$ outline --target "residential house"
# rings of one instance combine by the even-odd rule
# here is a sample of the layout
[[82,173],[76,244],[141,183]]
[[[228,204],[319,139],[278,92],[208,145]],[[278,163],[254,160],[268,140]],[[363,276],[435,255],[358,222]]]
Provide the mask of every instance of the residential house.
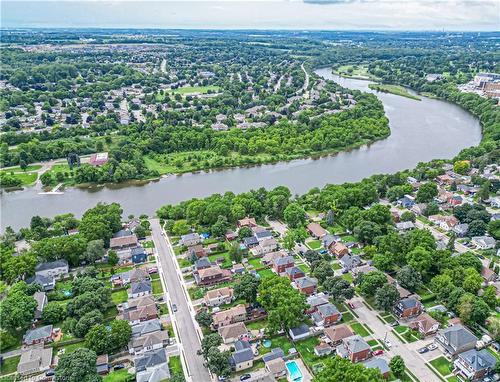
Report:
[[147,254],[144,248],[140,246],[131,249],[131,259],[134,264],[138,264],[145,263],[147,260]]
[[249,249],[259,245],[259,242],[255,236],[251,236],[243,239],[243,243],[246,248]]
[[272,348],[271,351],[263,355],[262,358],[263,362],[267,364],[269,362],[273,360],[285,357],[283,350],[279,347],[276,348]]
[[344,339],[350,337],[354,335],[354,333],[347,325],[343,324],[341,325],[337,325],[332,327],[328,327],[324,329],[324,333],[326,337],[332,345],[337,345],[341,343]]
[[482,265],[481,274],[481,275],[485,281],[487,283],[496,281],[498,277],[496,273],[491,269],[487,267],[483,266]]
[[394,308],[395,315],[399,318],[407,318],[419,315],[422,311],[422,305],[417,299],[410,297],[401,299],[397,302]]
[[138,324],[132,326],[132,337],[138,337],[143,336],[147,334],[161,330],[161,324],[159,320],[160,319],[152,319],[154,320],[145,321]]
[[238,228],[245,227],[256,227],[257,225],[255,218],[245,217],[245,218],[238,220],[237,225]]
[[244,322],[247,318],[246,306],[243,303],[229,309],[217,312],[212,316],[213,320],[212,325],[213,329],[219,329],[217,328],[240,322]]
[[412,322],[410,323],[409,327],[417,331],[424,336],[435,334],[439,328],[439,322],[426,313],[422,313]]
[[203,257],[197,260],[196,260],[193,266],[193,272],[195,273],[203,269],[209,268],[215,265],[210,261],[208,257]]
[[69,269],[68,262],[65,260],[58,260],[39,264],[35,267],[35,276],[42,276],[48,278],[54,278],[56,279],[62,276],[68,275]]
[[275,259],[288,256],[287,255],[287,253],[281,250],[280,251],[276,251],[265,254],[262,258],[261,261],[264,265],[271,265],[273,264]]
[[451,195],[447,200],[448,204],[452,206],[457,206],[462,204],[464,200],[461,195]]
[[305,277],[305,274],[303,270],[298,267],[294,266],[293,267],[287,268],[285,272],[289,279],[292,281],[299,278]]
[[44,348],[43,346],[36,346],[22,350],[19,362],[17,366],[17,373],[23,377],[44,372],[50,369],[52,362],[52,356],[53,348],[51,347]]
[[248,330],[243,322],[237,322],[231,325],[223,326],[218,328],[218,333],[222,339],[224,344],[232,344],[239,340],[248,335],[249,331]]
[[122,316],[124,320],[129,321],[130,325],[134,325],[144,321],[148,321],[154,319],[158,317],[158,311],[155,303],[143,306],[139,306],[136,308],[125,311]]
[[326,356],[330,354],[335,350],[330,344],[323,342],[321,342],[321,343],[314,347],[314,351],[315,355],[319,357]]
[[133,337],[130,341],[128,345],[129,353],[135,355],[140,355],[146,352],[153,351],[164,347],[169,344],[169,340],[168,331],[158,331],[153,332],[137,337]]
[[266,240],[271,239],[273,238],[272,233],[264,229],[260,230],[258,230],[258,231],[254,233],[254,235],[258,242],[261,243]]
[[443,174],[436,177],[437,183],[443,185],[451,185],[455,180],[454,178],[447,174]]
[[103,375],[108,374],[109,370],[109,358],[108,354],[102,354],[97,357],[96,362],[96,370],[99,375]]
[[490,203],[491,207],[496,208],[500,208],[500,197],[492,197],[494,198],[490,198]]
[[144,296],[147,296],[152,294],[152,285],[150,279],[145,279],[147,280],[143,280],[131,283],[131,287],[127,290],[129,299],[130,298],[136,298]]
[[319,306],[325,304],[329,303],[328,296],[323,293],[320,293],[308,296],[307,295],[306,301],[309,306],[309,307],[306,311],[307,314],[310,314],[316,311]]
[[205,250],[201,244],[199,244],[188,247],[187,252],[187,258],[190,259],[197,259],[208,256]]
[[276,358],[275,358],[266,362],[265,363],[265,369],[273,378],[277,380],[282,378],[287,375],[286,374],[287,371],[284,359],[282,357]]
[[154,298],[150,295],[147,296],[139,297],[140,298],[131,299],[127,302],[123,304],[125,310],[136,310],[149,305],[156,305]]
[[136,382],[159,382],[170,378],[170,373],[168,365],[168,359],[164,349],[159,349],[144,353],[140,356],[134,359],[134,364],[136,371]]
[[297,327],[293,328],[290,328],[288,332],[290,336],[293,341],[297,341],[303,339],[304,339],[310,336],[310,332],[309,328],[306,324],[302,324]]
[[397,204],[401,205],[402,207],[410,209],[415,203],[415,198],[409,195],[405,195],[397,201]]
[[331,304],[332,303],[329,303],[318,306],[316,311],[311,316],[314,322],[317,327],[327,327],[337,323],[342,319],[342,315],[335,305]]
[[201,236],[197,233],[191,233],[189,234],[181,235],[180,244],[185,246],[188,247],[193,246],[197,244],[201,243]]
[[306,276],[305,277],[299,278],[294,280],[294,284],[299,291],[304,294],[309,295],[313,294],[316,292],[317,286],[317,280],[313,278]]
[[41,344],[52,342],[54,338],[53,325],[47,325],[41,327],[35,328],[27,331],[23,337],[23,344],[28,346],[43,343]]
[[250,249],[251,254],[255,257],[261,257],[276,250],[278,248],[278,244],[275,238],[274,237],[270,237],[270,238],[260,241],[258,245],[254,246]]
[[495,248],[496,244],[496,242],[494,238],[489,236],[475,236],[474,238],[473,236],[471,241],[477,248],[485,250]]
[[404,221],[406,222],[402,222],[396,223],[396,229],[401,232],[403,232],[411,230],[415,228],[415,224],[413,222],[409,221]]
[[47,305],[48,301],[46,294],[43,292],[38,291],[34,293],[33,297],[37,303],[37,307],[35,311],[35,315],[34,317],[36,321],[41,319],[43,310],[46,305]]
[[435,342],[443,348],[444,352],[454,357],[463,352],[473,349],[476,345],[478,338],[462,325],[459,324],[439,330],[435,338]]
[[324,248],[329,248],[331,244],[341,240],[341,237],[337,235],[328,234],[324,236],[323,236],[321,240]]
[[454,216],[450,215],[432,215],[428,217],[429,221],[437,225],[442,229],[446,231],[448,231],[452,230],[455,226],[459,224],[459,220]]
[[363,365],[367,368],[378,369],[384,378],[387,379],[389,378],[391,371],[389,366],[386,360],[382,358],[378,357],[376,357],[369,360],[363,362]]
[[454,373],[461,377],[465,378],[467,380],[478,380],[485,377],[494,370],[497,360],[488,350],[484,349],[479,351],[475,349],[472,349],[459,354],[453,364],[454,368]]
[[204,297],[204,302],[206,306],[213,307],[231,303],[234,299],[234,288],[224,287],[219,289],[209,290]]
[[294,260],[293,256],[288,256],[284,257],[280,257],[275,259],[273,263],[273,271],[279,275],[283,275],[286,271],[286,269],[293,267],[295,263]]
[[55,278],[51,276],[35,275],[26,280],[27,285],[28,284],[38,284],[42,287],[44,291],[50,291],[54,289],[55,287],[56,282]]
[[329,252],[337,258],[339,259],[348,254],[349,254],[349,249],[343,243],[339,242],[333,242],[328,248]]
[[341,257],[339,261],[343,271],[350,271],[356,267],[358,267],[362,262],[360,256],[356,255],[350,255],[348,254]]
[[425,203],[416,203],[418,204],[414,204],[409,210],[417,215],[423,215],[427,207],[427,204]]
[[456,234],[457,237],[465,237],[467,234],[469,229],[469,225],[466,223],[462,223],[464,224],[457,224],[457,225],[453,227],[452,231]]
[[253,362],[254,356],[253,351],[249,342],[247,341],[237,341],[234,345],[235,350],[231,356],[229,361],[234,371],[238,372],[249,368],[253,366]]
[[328,234],[328,233],[320,224],[313,222],[308,224],[306,228],[307,230],[314,238],[319,239],[323,238],[324,236]]
[[213,285],[227,281],[231,280],[232,275],[230,270],[222,269],[217,265],[215,265],[208,268],[204,268],[198,271],[194,275],[195,280],[197,285],[201,285],[205,286],[209,285]]
[[135,234],[130,234],[130,235],[111,238],[110,243],[110,249],[115,250],[115,251],[134,248],[138,246],[138,240]]
[[342,344],[337,347],[336,350],[338,355],[344,358],[348,358],[352,362],[359,362],[363,361],[367,359],[371,356],[371,347],[367,343],[361,336],[357,335],[353,335],[342,340]]

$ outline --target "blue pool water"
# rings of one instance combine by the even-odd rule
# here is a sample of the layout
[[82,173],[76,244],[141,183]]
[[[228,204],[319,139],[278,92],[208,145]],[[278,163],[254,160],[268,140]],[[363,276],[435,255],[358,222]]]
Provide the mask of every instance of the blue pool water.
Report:
[[300,369],[295,361],[290,361],[286,363],[286,367],[289,375],[289,380],[296,382],[302,382],[303,378],[302,374],[300,370]]
[[267,348],[270,348],[272,343],[271,344],[271,340],[264,340],[263,342],[263,346]]

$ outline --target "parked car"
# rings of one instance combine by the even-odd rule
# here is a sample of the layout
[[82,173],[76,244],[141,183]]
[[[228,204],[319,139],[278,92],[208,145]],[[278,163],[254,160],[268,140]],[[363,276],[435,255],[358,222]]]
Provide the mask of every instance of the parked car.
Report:
[[437,349],[437,345],[433,343],[432,343],[428,345],[427,348],[428,350],[432,351],[436,349]]
[[123,364],[118,364],[114,366],[113,369],[116,370],[120,370],[125,368],[125,365]]
[[390,349],[392,345],[390,341],[387,339],[385,339],[384,342],[386,346],[386,347]]
[[399,322],[397,321],[395,321],[391,323],[390,326],[393,327],[399,326]]
[[228,377],[226,376],[218,376],[218,380],[220,381],[224,381],[228,379]]
[[429,351],[428,347],[422,347],[424,348],[419,348],[418,351],[418,353],[422,354],[427,352]]
[[374,351],[373,350],[372,355],[377,356],[382,354],[385,352],[381,349],[379,349]]
[[177,305],[176,304],[172,304],[172,309],[174,313],[177,312]]
[[52,369],[50,369],[46,371],[45,375],[48,376],[53,376],[55,375],[55,371]]
[[247,380],[251,378],[251,375],[249,374],[244,374],[240,376],[240,381],[242,381]]

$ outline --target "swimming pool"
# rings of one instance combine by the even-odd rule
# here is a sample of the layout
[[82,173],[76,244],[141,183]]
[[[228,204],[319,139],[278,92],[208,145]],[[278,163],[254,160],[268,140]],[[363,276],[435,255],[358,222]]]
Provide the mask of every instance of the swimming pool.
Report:
[[263,341],[263,346],[266,348],[270,348],[272,344],[271,340],[266,339],[266,340]]
[[298,382],[302,382],[303,378],[302,374],[298,365],[295,361],[290,361],[286,363],[286,367],[288,372],[288,379],[289,381]]

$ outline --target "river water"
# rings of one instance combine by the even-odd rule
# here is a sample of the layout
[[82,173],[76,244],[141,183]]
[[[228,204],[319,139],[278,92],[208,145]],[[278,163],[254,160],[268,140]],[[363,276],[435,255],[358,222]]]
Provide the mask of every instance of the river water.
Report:
[[78,216],[99,202],[119,202],[124,210],[124,215],[153,214],[161,205],[175,203],[195,197],[202,197],[227,191],[242,192],[261,187],[272,188],[281,185],[289,187],[293,193],[301,194],[314,187],[321,187],[327,184],[357,181],[374,174],[395,172],[413,167],[419,162],[440,158],[445,159],[451,158],[464,148],[480,143],[481,134],[479,121],[469,113],[455,105],[444,101],[422,97],[420,101],[385,93],[377,93],[368,88],[369,81],[343,78],[332,74],[329,69],[319,69],[315,72],[326,78],[338,82],[345,87],[378,94],[390,122],[391,134],[388,138],[355,150],[317,159],[305,159],[247,168],[236,168],[166,177],[158,181],[140,185],[117,185],[87,189],[72,188],[59,195],[40,195],[35,187],[1,195],[0,226],[2,230],[9,225],[16,229],[28,225],[32,215],[52,217],[58,214],[71,212]]

